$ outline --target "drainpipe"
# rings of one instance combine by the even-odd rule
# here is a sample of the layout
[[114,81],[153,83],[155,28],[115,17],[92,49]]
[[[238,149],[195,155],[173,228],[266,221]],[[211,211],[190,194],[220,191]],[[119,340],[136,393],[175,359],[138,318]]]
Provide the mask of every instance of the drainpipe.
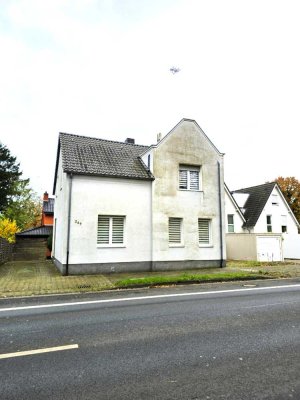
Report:
[[220,165],[219,160],[217,164],[218,166],[218,176],[219,202],[219,223],[220,243],[220,267],[223,268],[223,224],[222,225],[223,220],[222,207],[221,188],[221,176]]
[[67,235],[67,249],[66,264],[66,268],[65,275],[68,276],[69,274],[69,256],[70,238],[70,234],[71,216],[71,206],[72,188],[73,175],[72,173],[69,175],[70,179],[69,191],[68,210],[68,216]]

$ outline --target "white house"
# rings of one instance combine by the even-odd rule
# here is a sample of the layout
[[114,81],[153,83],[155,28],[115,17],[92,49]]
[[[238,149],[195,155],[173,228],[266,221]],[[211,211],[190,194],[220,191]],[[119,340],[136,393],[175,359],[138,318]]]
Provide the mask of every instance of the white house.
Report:
[[[226,191],[225,200],[225,210],[227,222],[226,239],[228,258],[243,259],[257,259],[263,261],[280,261],[286,258],[300,258],[300,236],[298,233],[299,224],[290,207],[286,201],[279,187],[276,183],[272,182],[231,192]],[[234,221],[234,227],[229,225],[229,221]],[[241,218],[241,212],[244,218],[243,222]],[[248,237],[243,234],[248,234]]]
[[59,137],[54,185],[55,202],[53,244],[52,256],[56,265],[63,274],[79,274],[121,271],[144,271],[225,266],[226,254],[225,246],[223,156],[217,149],[194,120],[183,119],[158,143],[149,147],[136,145],[133,139],[127,139],[124,143],[63,133]]

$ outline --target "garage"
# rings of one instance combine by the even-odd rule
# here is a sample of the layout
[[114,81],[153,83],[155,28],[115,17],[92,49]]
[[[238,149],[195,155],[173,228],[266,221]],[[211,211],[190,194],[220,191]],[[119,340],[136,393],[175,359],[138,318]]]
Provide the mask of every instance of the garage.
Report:
[[266,234],[242,233],[231,233],[226,235],[226,243],[227,259],[235,260],[239,260],[260,261],[264,262],[283,261],[283,256],[282,235],[270,233]]
[[257,260],[260,261],[267,261],[271,262],[276,261],[283,261],[282,241],[282,237],[266,236],[257,236]]

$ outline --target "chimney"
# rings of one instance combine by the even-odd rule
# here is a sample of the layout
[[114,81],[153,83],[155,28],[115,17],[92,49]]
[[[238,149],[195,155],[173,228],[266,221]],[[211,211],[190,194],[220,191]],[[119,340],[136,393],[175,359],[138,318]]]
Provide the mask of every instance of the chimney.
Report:
[[125,141],[125,143],[131,144],[135,144],[135,139],[131,138],[126,138]]
[[49,197],[48,199],[48,195],[47,191],[46,191],[43,196],[43,200],[46,201],[48,201]]
[[157,135],[157,143],[161,141],[162,135],[163,134],[159,133]]

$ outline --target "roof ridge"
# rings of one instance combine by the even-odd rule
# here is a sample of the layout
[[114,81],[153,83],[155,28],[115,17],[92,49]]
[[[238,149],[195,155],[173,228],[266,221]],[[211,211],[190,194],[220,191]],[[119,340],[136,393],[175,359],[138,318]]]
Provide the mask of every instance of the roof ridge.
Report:
[[133,143],[129,143],[125,142],[112,140],[99,138],[90,136],[81,135],[70,133],[63,132],[59,132],[59,136],[62,135],[70,136],[74,136],[79,138],[92,139],[107,142],[112,143],[116,143],[124,145],[140,147],[148,148],[152,145],[142,145]]
[[273,185],[274,186],[278,183],[274,182],[266,182],[266,183],[258,185],[256,185],[244,188],[237,189],[232,191],[232,193],[240,191],[245,191],[245,190],[257,188],[269,185]]

